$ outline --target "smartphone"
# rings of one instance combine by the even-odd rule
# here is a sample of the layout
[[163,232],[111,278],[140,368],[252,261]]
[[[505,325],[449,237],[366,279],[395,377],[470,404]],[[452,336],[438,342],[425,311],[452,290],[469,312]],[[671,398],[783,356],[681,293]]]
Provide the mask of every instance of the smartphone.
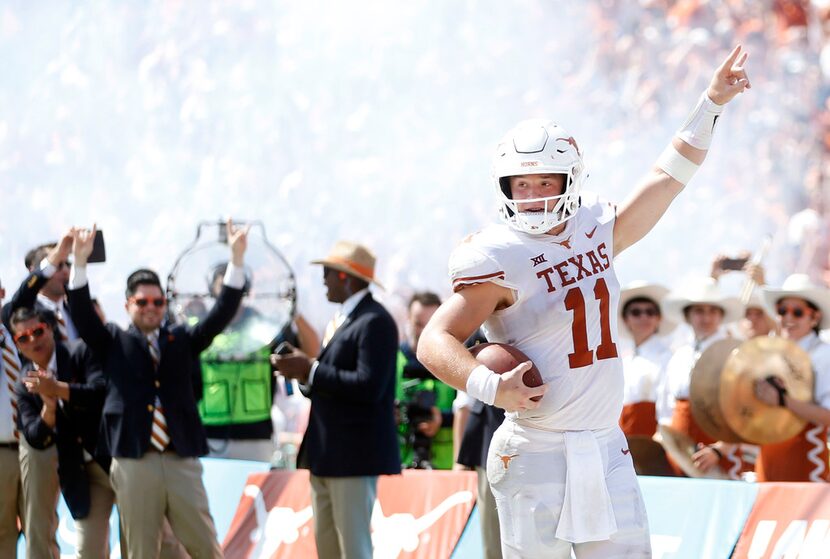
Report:
[[721,261],[720,266],[722,270],[738,271],[743,269],[747,262],[749,258],[744,257],[742,258],[726,258]]
[[[294,347],[289,343],[287,341],[283,341],[278,345],[274,351],[274,354],[281,355],[286,355],[291,353],[294,351]],[[293,396],[293,382],[290,378],[285,378],[285,391],[287,396]]]
[[103,233],[101,230],[97,230],[93,242],[93,248],[87,260],[88,263],[102,263],[106,261],[106,253]]
[[291,344],[286,341],[282,341],[276,348],[273,353],[279,355],[285,355],[289,354],[293,352],[294,348]]

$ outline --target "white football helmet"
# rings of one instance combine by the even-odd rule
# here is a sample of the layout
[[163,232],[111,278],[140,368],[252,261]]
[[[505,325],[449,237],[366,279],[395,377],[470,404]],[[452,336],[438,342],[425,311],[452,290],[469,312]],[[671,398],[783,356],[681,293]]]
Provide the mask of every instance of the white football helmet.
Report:
[[[542,234],[573,217],[579,206],[579,195],[583,179],[583,163],[580,151],[573,137],[554,122],[541,119],[529,119],[521,122],[506,134],[499,144],[493,163],[493,177],[500,203],[500,217],[511,227],[530,234]],[[508,177],[532,174],[562,174],[566,176],[562,195],[535,199],[520,200],[522,204],[544,201],[544,212],[519,212],[517,202],[512,199]]]

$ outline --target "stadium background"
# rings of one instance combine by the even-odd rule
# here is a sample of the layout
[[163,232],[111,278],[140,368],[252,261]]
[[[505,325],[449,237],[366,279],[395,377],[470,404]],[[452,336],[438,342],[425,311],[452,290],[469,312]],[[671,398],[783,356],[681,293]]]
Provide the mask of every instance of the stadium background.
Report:
[[146,264],[165,274],[194,235],[197,221],[227,216],[265,221],[269,237],[289,259],[298,277],[300,306],[319,330],[334,310],[324,300],[319,270],[306,265],[341,237],[361,241],[377,251],[385,303],[400,317],[410,290],[429,288],[447,295],[446,259],[456,242],[495,218],[495,196],[489,174],[490,158],[498,138],[517,120],[533,116],[553,117],[578,139],[591,175],[585,187],[622,201],[694,105],[714,66],[737,41],[749,51],[753,90],[727,109],[705,166],[651,235],[617,261],[622,282],[643,278],[673,286],[692,275],[706,274],[713,254],[757,250],[765,233],[774,236],[774,248],[767,262],[771,284],[798,268],[821,276],[826,258],[820,167],[826,165],[830,60],[825,33],[827,2],[704,0],[453,2],[294,2],[242,0],[117,2],[108,0],[80,3],[13,0],[0,7],[0,204],[0,276],[8,289],[23,277],[22,256],[33,245],[57,237],[68,225],[97,223],[107,234],[109,263],[91,268],[91,282],[111,319],[124,324],[123,281],[132,269]]

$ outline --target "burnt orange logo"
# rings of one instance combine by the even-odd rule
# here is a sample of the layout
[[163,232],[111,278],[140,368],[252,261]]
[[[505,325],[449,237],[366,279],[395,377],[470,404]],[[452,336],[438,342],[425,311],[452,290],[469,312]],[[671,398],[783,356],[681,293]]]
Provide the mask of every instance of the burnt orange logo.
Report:
[[597,226],[595,226],[590,232],[586,232],[585,234],[588,239],[591,239],[595,233]]
[[564,248],[570,250],[571,248],[571,240],[572,236],[569,236],[568,238],[562,241],[553,241],[557,244],[558,244]]
[[514,458],[518,456],[518,454],[513,454],[515,455],[498,455],[501,460],[502,460],[505,470],[508,469],[510,461]]

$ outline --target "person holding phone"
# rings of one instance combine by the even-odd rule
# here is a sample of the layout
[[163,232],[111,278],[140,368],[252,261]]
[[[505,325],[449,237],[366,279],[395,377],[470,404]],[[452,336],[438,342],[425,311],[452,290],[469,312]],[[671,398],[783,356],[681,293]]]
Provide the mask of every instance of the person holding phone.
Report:
[[342,306],[327,328],[319,356],[316,360],[297,349],[286,355],[272,355],[272,361],[281,375],[298,380],[311,400],[310,419],[297,458],[298,467],[310,469],[310,476],[315,540],[320,558],[370,559],[373,553],[370,522],[377,493],[377,475],[401,473],[394,411],[394,404],[398,335],[395,321],[384,307],[374,299],[369,289],[370,283],[375,283],[375,257],[368,249],[355,243],[339,241],[326,257],[312,262],[323,266],[323,278],[329,301]]
[[167,303],[157,273],[147,269],[139,269],[128,276],[125,307],[132,323],[127,330],[101,322],[91,302],[86,267],[94,243],[95,229],[72,229],[74,264],[69,284],[69,304],[81,336],[102,364],[107,383],[102,420],[102,452],[112,456],[110,478],[119,504],[129,557],[152,558],[159,557],[163,521],[167,518],[176,537],[192,557],[222,558],[202,479],[202,466],[197,457],[208,454],[207,442],[197,409],[197,402],[201,395],[201,377],[197,365],[198,356],[234,317],[242,298],[244,281],[244,256],[247,246],[247,229],[236,228],[229,219],[227,226],[230,261],[217,302],[204,319],[194,326],[170,326],[163,324]]

